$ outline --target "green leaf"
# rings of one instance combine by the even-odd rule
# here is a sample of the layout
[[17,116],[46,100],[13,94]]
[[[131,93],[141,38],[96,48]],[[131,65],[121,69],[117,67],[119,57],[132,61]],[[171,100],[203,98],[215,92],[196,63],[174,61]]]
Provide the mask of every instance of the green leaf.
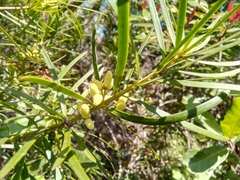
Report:
[[198,31],[202,28],[202,26],[206,24],[206,23],[212,16],[225,2],[226,1],[217,1],[215,4],[206,15],[202,18],[200,22],[194,26],[192,30],[186,35],[182,41],[180,41],[172,51],[160,62],[157,68],[157,71],[161,71],[165,66],[171,59],[174,55],[175,56],[179,49],[185,44],[189,41],[189,39],[193,38]]
[[[173,45],[175,46],[176,42],[176,37],[175,32],[174,30],[172,21],[170,16],[169,9],[167,6],[165,1],[167,0],[160,0],[160,2],[159,0],[160,4],[163,16],[164,16],[164,18],[168,32]],[[180,15],[177,17],[181,18],[185,18],[180,16]],[[180,9],[181,12],[183,10],[184,12],[184,9]],[[187,3],[187,1],[185,0],[186,5]],[[181,0],[180,3],[183,1],[184,0]],[[186,12],[186,9],[185,10]]]
[[52,167],[51,168],[52,171],[56,169],[57,167],[61,165],[64,160],[71,149],[70,145],[71,143],[71,135],[70,130],[67,130],[64,134],[63,144],[61,148],[61,150],[54,163]]
[[210,112],[206,112],[202,114],[195,118],[195,122],[196,121],[202,125],[209,131],[214,132],[212,133],[217,133],[222,134],[221,126],[219,124],[216,120],[216,119]]
[[[199,88],[207,88],[214,89],[231,90],[240,91],[240,85],[232,84],[223,83],[207,82],[202,81],[202,82],[191,80],[168,80],[169,83],[173,85],[179,86],[183,86]],[[161,80],[159,80],[159,82],[164,82]]]
[[32,147],[32,145],[36,142],[37,138],[30,140],[24,143],[20,150],[17,151],[14,155],[0,171],[0,179],[3,179],[20,161],[26,154],[28,150]]
[[227,159],[229,152],[226,147],[222,146],[213,146],[209,148],[206,148],[197,152],[193,157],[189,156],[185,156],[185,162],[187,162],[186,164],[192,173],[210,173],[214,170],[223,162]]
[[152,125],[163,125],[170,124],[186,120],[196,116],[205,112],[216,106],[220,103],[227,97],[230,92],[228,91],[223,91],[217,96],[216,96],[209,100],[189,110],[187,110],[171,115],[163,117],[157,118],[140,116],[134,115],[120,111],[116,109],[112,108],[109,109],[109,113],[115,116],[119,117],[128,121],[141,124]]
[[118,11],[117,6],[114,0],[108,0],[109,3],[116,15],[118,15]]
[[226,115],[225,115],[223,120],[220,124],[222,128],[223,134],[228,137],[231,138],[240,134],[240,97],[236,97],[233,101],[233,103],[230,109],[230,110],[227,111]]
[[0,147],[4,144],[6,143],[4,142],[7,142],[9,138],[5,137],[6,138],[1,138],[0,141]]
[[112,180],[111,176],[110,176],[102,165],[100,161],[96,158],[95,158],[94,154],[90,151],[81,139],[73,130],[72,133],[79,146],[83,151],[86,157],[92,162],[96,163],[98,167],[102,172],[108,180]]
[[74,152],[72,151],[70,151],[67,156],[69,165],[70,165],[70,167],[78,178],[79,179],[86,180],[90,180],[83,168],[79,162]]
[[[23,158],[17,163],[18,164],[14,167],[13,172],[12,180],[20,180],[21,178],[21,174],[23,174],[22,169],[23,171],[24,161],[25,158]],[[14,144],[15,148],[15,152],[16,151],[20,149],[19,145],[15,142]]]
[[136,48],[135,43],[134,43],[132,35],[130,35],[130,40],[132,48],[132,50],[134,54],[135,60],[132,62],[131,67],[128,71],[128,75],[127,73],[126,78],[127,84],[128,84],[131,78],[135,68],[136,68],[138,77],[139,80],[140,74],[140,64],[138,55],[139,55]]
[[239,180],[239,176],[232,171],[233,170],[228,170],[226,174],[224,176],[223,180]]
[[[55,67],[48,55],[46,51],[41,44],[40,46],[39,44],[39,48],[44,60],[48,67],[49,71],[51,74],[54,81],[55,82],[58,84],[62,84],[60,82],[60,80],[55,69]],[[59,96],[61,110],[64,117],[66,117],[67,112],[65,98],[62,93],[58,93],[58,98]],[[58,21],[57,22],[57,27],[58,25]],[[58,20],[58,18],[56,19]],[[54,36],[53,34],[52,36]],[[64,75],[63,73],[62,75]]]
[[34,103],[35,104],[36,104],[46,111],[50,114],[55,115],[59,115],[58,113],[47,106],[41,101],[39,101],[39,100],[32,97],[33,96],[29,96],[29,95],[24,93],[10,88],[6,88],[0,87],[0,91],[2,91],[8,94],[10,94],[20,98],[25,98]]
[[223,135],[216,132],[210,131],[202,128],[186,121],[181,121],[183,122],[180,122],[182,126],[189,130],[199,134],[201,134],[207,137],[217,140],[225,142],[229,140],[229,138],[225,136],[223,136]]
[[[76,91],[74,90],[78,89],[79,86],[90,76],[94,73],[93,69],[90,70],[83,76],[72,86],[71,90]],[[98,64],[98,68],[101,68],[102,67],[101,63],[99,66]]]
[[94,71],[94,76],[96,80],[100,80],[98,65],[97,55],[96,42],[96,24],[93,30],[92,37],[92,59]]
[[155,30],[157,38],[158,43],[160,48],[163,52],[164,55],[166,51],[166,49],[164,39],[164,37],[161,25],[160,24],[158,14],[156,10],[156,8],[154,0],[149,0],[147,1],[149,6],[149,7],[153,22],[153,23]]
[[66,66],[58,75],[59,80],[61,80],[69,71],[75,64],[76,63],[80,60],[78,59],[80,59],[87,54],[87,51],[79,55]]
[[67,95],[73,98],[75,98],[83,101],[89,104],[92,104],[91,101],[79,94],[66,87],[56,83],[43,78],[41,78],[33,76],[23,76],[25,77],[21,77],[20,76],[19,81],[26,81],[36,83],[44,86],[49,87],[57,91],[58,92],[62,92],[62,93]]
[[92,161],[87,155],[86,157],[85,151],[75,150],[74,151],[74,152],[78,160],[85,169],[88,168],[93,168],[97,166],[96,163],[96,161]]
[[129,0],[119,0],[117,1],[118,11],[118,52],[116,68],[114,76],[114,83],[113,88],[114,92],[117,92],[124,73],[128,56],[129,36],[130,29],[129,24],[130,8],[130,4]]
[[177,71],[182,74],[186,74],[188,75],[200,77],[215,78],[221,78],[230,76],[234,76],[239,73],[240,73],[240,68],[238,69],[237,69],[221,73],[199,73],[195,72],[183,71],[179,70],[181,71]]
[[178,44],[182,41],[184,33],[185,23],[186,16],[187,4],[187,0],[181,0],[179,3],[179,8],[177,25],[176,36],[176,44]]

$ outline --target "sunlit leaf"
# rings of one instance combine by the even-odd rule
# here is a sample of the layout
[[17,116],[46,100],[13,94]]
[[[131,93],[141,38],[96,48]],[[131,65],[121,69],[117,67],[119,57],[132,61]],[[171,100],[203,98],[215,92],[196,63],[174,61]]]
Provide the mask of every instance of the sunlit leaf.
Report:
[[38,139],[34,139],[30,140],[24,143],[22,147],[15,153],[7,163],[0,171],[0,179],[3,179],[19,162],[26,154],[28,151],[36,141]]
[[70,166],[70,167],[76,175],[78,178],[79,179],[90,180],[83,168],[79,162],[74,152],[72,151],[71,150],[68,154],[67,159],[68,157],[68,162]]
[[166,49],[165,45],[163,32],[160,24],[158,14],[156,10],[155,2],[153,0],[149,0],[147,1],[149,6],[149,7],[152,18],[153,23],[155,30],[157,38],[157,39],[159,46],[163,53],[167,52],[166,51]]
[[67,130],[64,134],[62,148],[61,146],[61,150],[54,163],[52,167],[51,166],[51,170],[55,170],[58,166],[60,166],[66,157],[68,153],[71,149],[70,145],[71,143],[71,135],[70,130]]
[[197,152],[194,156],[185,156],[185,162],[187,166],[188,166],[192,173],[202,173],[204,172],[209,173],[216,169],[219,165],[227,159],[229,152],[226,147],[222,146],[213,146],[209,148],[206,148]]
[[62,92],[62,93],[70,96],[70,97],[85,101],[86,103],[90,103],[91,105],[91,101],[87,99],[80,94],[77,93],[66,87],[59,84],[53,82],[46,79],[33,76],[23,76],[25,77],[20,77],[19,80],[22,81],[26,81],[36,83],[53,89],[57,91],[58,92]]
[[233,103],[231,107],[227,112],[220,124],[222,128],[223,134],[228,137],[231,138],[240,134],[240,97],[236,97],[233,101]]

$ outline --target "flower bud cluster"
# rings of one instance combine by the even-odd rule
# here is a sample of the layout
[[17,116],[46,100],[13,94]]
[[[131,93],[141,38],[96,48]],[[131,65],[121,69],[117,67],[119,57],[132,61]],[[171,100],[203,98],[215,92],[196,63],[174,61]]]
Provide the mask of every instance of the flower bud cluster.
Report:
[[[102,82],[93,78],[89,86],[89,94],[91,97],[93,106],[97,106],[105,100],[111,97],[107,94],[107,90],[111,90],[113,86],[113,76],[111,71],[107,71],[107,72]],[[82,102],[78,102],[77,105],[78,110],[85,122],[84,122],[87,128],[91,130],[94,129],[94,123],[90,118],[90,107],[89,105]],[[119,110],[124,110],[126,107],[127,97],[123,96],[121,96],[118,100],[116,104],[115,103],[115,108]]]
[[[112,72],[108,70],[105,76],[103,84],[101,81],[100,81],[93,78],[89,86],[89,93],[92,98],[93,102],[93,105],[96,106],[100,104],[104,99],[104,97],[106,98],[110,98],[104,93],[106,92],[102,90],[112,89],[113,83]],[[82,102],[78,102],[77,105],[78,111],[84,120],[84,124],[85,124],[87,128],[91,130],[94,129],[94,122],[91,120],[90,115],[90,109],[89,105]]]

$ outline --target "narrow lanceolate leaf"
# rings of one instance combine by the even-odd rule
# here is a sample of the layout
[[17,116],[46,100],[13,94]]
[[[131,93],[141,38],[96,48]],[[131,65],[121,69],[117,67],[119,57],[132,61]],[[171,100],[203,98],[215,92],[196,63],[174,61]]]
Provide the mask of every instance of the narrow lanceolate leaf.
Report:
[[[176,37],[175,32],[173,26],[173,24],[170,16],[169,9],[166,4],[165,0],[161,0],[159,1],[160,3],[161,9],[164,17],[165,23],[166,21],[166,26],[170,37],[173,44],[175,47],[176,41]],[[180,10],[182,10],[181,8]],[[180,2],[181,4],[181,1]],[[187,5],[187,2],[186,3]]]
[[117,6],[115,2],[113,1],[115,0],[108,0],[109,3],[116,15],[118,14]]
[[19,81],[26,81],[39,84],[53,89],[54,90],[70,96],[70,97],[78,99],[90,104],[91,104],[91,101],[79,94],[66,87],[56,83],[43,78],[32,76],[23,76],[25,77],[21,77],[20,76]]
[[95,157],[93,153],[89,150],[80,137],[72,130],[72,134],[74,137],[77,143],[81,149],[83,149],[84,154],[93,162],[97,164],[98,167],[102,172],[108,180],[112,180],[111,176],[110,176],[102,165],[100,161],[96,158]]
[[229,71],[221,73],[198,73],[196,72],[182,71],[181,70],[177,72],[180,72],[178,73],[185,74],[199,77],[214,78],[218,78],[229,77],[237,75],[239,72],[240,74],[240,68],[238,69],[236,69]]
[[[213,7],[210,10],[193,28],[181,41],[177,43],[175,48],[160,62],[157,68],[157,71],[161,71],[161,70],[166,64],[176,53],[181,47],[189,41],[189,39],[193,38],[198,31],[199,31],[202,26],[206,24],[206,23],[212,16],[225,2],[226,1],[217,1]],[[177,40],[178,42],[178,38],[177,36]]]
[[71,149],[70,145],[71,141],[71,135],[70,130],[67,130],[64,134],[64,138],[62,146],[61,151],[58,156],[53,165],[51,169],[52,171],[56,169],[59,165],[60,166],[66,157],[68,153]]
[[152,17],[153,23],[155,30],[157,38],[158,43],[160,48],[163,52],[164,54],[166,50],[166,49],[164,41],[163,31],[162,30],[159,19],[154,0],[148,0],[148,3],[150,11]]
[[240,97],[238,97],[234,99],[233,102],[231,109],[228,111],[227,112],[225,116],[223,121],[221,121],[221,124],[220,124],[222,128],[223,134],[228,137],[231,138],[235,136],[240,135]]
[[136,67],[138,78],[139,80],[140,74],[140,64],[137,50],[134,42],[133,39],[132,35],[130,35],[130,40],[132,48],[132,50],[134,54],[135,60],[132,64],[132,65],[130,66],[135,65],[135,68],[132,67],[128,72],[129,77],[128,75],[126,78],[127,82],[129,82],[131,77],[132,77],[133,72]]
[[26,154],[27,152],[35,142],[38,139],[32,139],[32,140],[25,142],[21,148],[21,149],[18,150],[14,155],[0,171],[0,179],[3,179],[20,161]]
[[96,27],[94,27],[92,35],[92,57],[94,72],[94,76],[96,80],[100,80],[98,65],[97,55],[96,44]]
[[90,180],[83,168],[79,162],[74,152],[72,151],[71,150],[68,154],[67,159],[68,157],[68,162],[70,166],[70,167],[78,178],[78,179],[83,180]]
[[31,96],[20,91],[15,90],[15,89],[0,87],[0,93],[1,91],[7,94],[10,94],[15,96],[16,97],[21,98],[25,98],[30,101],[39,106],[50,114],[55,115],[59,115],[58,113],[49,107],[47,106],[41,101]]
[[[45,49],[40,45],[39,44],[39,48],[44,60],[48,67],[49,71],[51,74],[54,81],[55,82],[58,84],[60,84],[60,80],[55,69],[55,67],[47,53]],[[58,93],[58,97],[60,101],[60,105],[63,116],[66,117],[67,111],[65,99],[64,95],[60,93]]]
[[183,127],[187,129],[196,133],[201,134],[207,137],[217,140],[225,142],[229,140],[229,138],[225,136],[223,136],[223,135],[216,132],[214,132],[204,129],[201,127],[194,125],[196,124],[188,123],[187,121],[184,121],[180,122]]
[[[218,167],[221,163],[225,161],[228,156],[229,152],[226,147],[222,146],[213,146],[209,148],[206,148],[197,152],[193,157],[186,157],[188,163],[187,165],[191,172],[194,173],[201,173],[205,172],[207,173],[211,172]],[[190,159],[187,159],[188,158]]]
[[119,0],[117,1],[118,11],[118,55],[115,73],[114,78],[114,87],[113,85],[114,92],[117,92],[118,89],[123,76],[127,60],[128,55],[129,35],[129,31],[130,29],[129,24],[130,8],[130,4],[129,0]]
[[187,0],[182,0],[180,1],[179,2],[179,7],[178,16],[177,25],[176,40],[176,44],[179,44],[182,40],[183,35],[184,31],[185,22],[186,16],[187,4]]
[[87,51],[85,51],[85,52],[79,55],[66,66],[58,75],[59,80],[61,80],[69,71],[83,56],[87,54]]
[[152,125],[163,125],[170,124],[186,120],[192,118],[209,110],[216,106],[220,103],[229,95],[230,91],[223,91],[217,96],[216,96],[209,100],[189,110],[187,110],[171,115],[163,117],[157,118],[151,117],[147,117],[134,115],[120,111],[116,109],[113,109],[113,108],[109,110],[109,113],[115,116],[119,117],[128,121],[141,124]]

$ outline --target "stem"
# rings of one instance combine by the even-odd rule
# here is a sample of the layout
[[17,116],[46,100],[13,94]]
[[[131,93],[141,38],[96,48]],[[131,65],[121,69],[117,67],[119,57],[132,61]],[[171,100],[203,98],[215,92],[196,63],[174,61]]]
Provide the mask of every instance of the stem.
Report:
[[0,7],[0,10],[19,10],[26,9],[30,9],[30,6],[23,6],[21,7]]

